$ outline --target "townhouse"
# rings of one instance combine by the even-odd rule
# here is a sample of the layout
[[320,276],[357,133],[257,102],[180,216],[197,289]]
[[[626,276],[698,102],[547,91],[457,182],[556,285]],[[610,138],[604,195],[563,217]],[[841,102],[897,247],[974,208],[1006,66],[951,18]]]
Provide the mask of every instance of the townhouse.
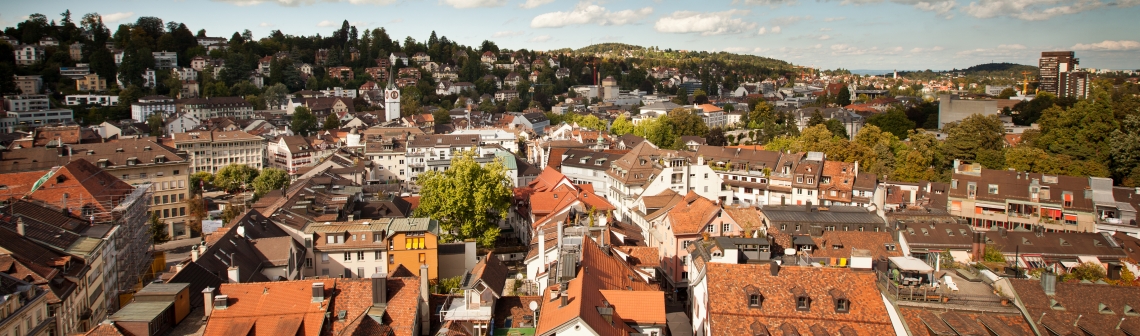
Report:
[[365,219],[345,222],[336,222],[316,223],[305,227],[305,244],[312,256],[305,259],[305,276],[341,277],[346,278],[369,278],[376,274],[389,274],[388,259],[388,242],[386,235],[391,220],[369,220]]
[[1008,170],[993,170],[981,168],[980,164],[961,164],[956,161],[949,191],[949,214],[965,218],[977,229],[984,230],[1000,227],[1008,229],[1030,229],[1038,225],[1049,231],[1096,232],[1097,228],[1093,190],[1090,186],[1090,178],[1032,173]]

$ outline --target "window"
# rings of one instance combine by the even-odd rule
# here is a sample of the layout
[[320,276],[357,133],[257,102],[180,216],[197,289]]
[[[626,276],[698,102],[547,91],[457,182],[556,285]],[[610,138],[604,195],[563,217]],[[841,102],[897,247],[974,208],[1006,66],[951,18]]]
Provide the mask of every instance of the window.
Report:
[[180,173],[180,171],[178,170],[173,170],[173,175],[179,175]]
[[358,253],[357,251],[357,260],[359,260],[363,261],[364,259],[364,253],[363,251],[359,251]]
[[810,310],[810,298],[805,295],[806,296],[797,296],[796,299],[796,309],[799,310],[803,311]]
[[[328,263],[329,261],[329,254],[327,253],[321,253],[321,262],[324,263]],[[327,274],[327,268],[326,270],[326,276]]]
[[350,252],[344,252],[343,256],[343,260],[346,261],[351,261],[352,259],[352,253]]
[[749,307],[752,308],[761,308],[762,303],[763,299],[761,295],[757,293],[753,293],[755,294],[749,294],[748,297]]
[[418,259],[421,264],[427,262],[425,253],[419,253],[418,258]]
[[806,183],[809,184],[813,184],[814,182],[814,178],[810,177],[808,179],[807,177]]
[[395,258],[394,254],[390,254],[389,257],[388,262],[389,260],[389,264],[394,264],[395,262]]
[[307,267],[312,267],[313,262],[312,258],[306,258],[305,261],[304,267],[309,268]]
[[850,303],[849,303],[848,299],[842,298],[836,300],[836,312],[842,313],[846,313],[849,312],[849,307]]
[[727,224],[722,224],[722,232],[726,233],[730,231],[731,229],[731,225],[726,223]]
[[998,194],[998,185],[996,184],[989,184],[988,187],[988,193],[991,194]]
[[[884,244],[884,248],[888,251],[895,251],[896,249],[896,245],[894,244]],[[862,231],[862,227],[860,227],[860,231]]]
[[715,229],[714,225],[711,224],[706,226],[706,231],[710,233],[715,233]]
[[383,255],[382,251],[375,251],[374,254],[374,260],[381,260],[383,256]]

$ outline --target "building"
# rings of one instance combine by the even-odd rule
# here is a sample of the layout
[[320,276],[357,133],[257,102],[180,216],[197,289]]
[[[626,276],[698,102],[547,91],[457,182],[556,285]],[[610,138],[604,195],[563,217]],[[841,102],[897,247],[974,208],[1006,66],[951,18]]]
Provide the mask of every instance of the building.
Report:
[[22,95],[32,95],[39,94],[42,88],[43,83],[42,76],[38,75],[27,75],[23,76],[15,76],[14,82]]
[[60,76],[70,79],[77,80],[82,78],[87,75],[91,74],[91,70],[88,64],[84,64],[80,63],[73,67],[59,67]]
[[83,94],[79,95],[69,95],[65,97],[65,104],[69,106],[87,105],[104,106],[117,106],[118,104],[119,97],[120,96],[87,94]]
[[240,97],[212,97],[208,98],[196,98],[180,100],[176,101],[176,109],[178,113],[186,113],[200,120],[204,120],[221,117],[232,117],[240,119],[247,119],[251,117],[253,113],[253,105],[246,101]]
[[18,278],[5,274],[0,274],[0,308],[5,312],[0,319],[0,334],[7,335],[48,335],[52,319],[47,304],[48,291]]
[[103,92],[107,90],[107,86],[106,79],[101,78],[98,74],[91,73],[93,74],[88,74],[76,80],[76,90],[82,92]]
[[1050,51],[1046,52],[1042,52],[1039,61],[1039,73],[1038,77],[1039,85],[1039,90],[1051,93],[1057,96],[1063,96],[1064,76],[1065,73],[1078,71],[1079,67],[1079,59],[1075,57],[1075,52],[1071,51]]
[[427,266],[427,280],[438,279],[439,259],[438,241],[440,232],[438,221],[426,218],[402,218],[400,219],[392,219],[386,231],[386,241],[389,247],[388,252],[388,267],[393,270],[401,266],[409,270],[418,270],[423,266]]
[[45,61],[46,57],[45,49],[43,46],[33,45],[20,45],[14,47],[15,60],[17,65],[22,66],[27,66],[35,64],[35,63]]
[[1094,200],[1094,191],[1091,187],[1089,177],[1038,174],[1018,171],[982,169],[980,164],[962,164],[955,162],[949,193],[949,214],[966,219],[975,229],[984,230],[1000,227],[1008,229],[1030,229],[1039,226],[1049,231],[1097,232],[1097,227]]
[[7,117],[0,119],[0,126],[9,128],[18,126],[27,127],[34,127],[58,124],[65,124],[73,122],[73,112],[71,109],[57,108],[50,108],[50,101],[46,95],[19,95],[15,96],[5,96],[4,99],[7,103]]
[[1080,71],[1061,72],[1059,83],[1058,96],[1065,97],[1071,97],[1081,99],[1088,98],[1090,91],[1092,80],[1088,72]]
[[178,57],[176,52],[161,51],[159,52],[151,52],[155,62],[155,67],[160,70],[173,69],[178,68]]
[[1061,281],[1055,273],[1045,273],[1041,279],[1010,279],[1011,294],[1016,305],[1020,307],[1032,326],[1041,334],[1058,335],[1074,334],[1099,335],[1124,335],[1140,333],[1140,323],[1131,317],[1137,313],[1131,305],[1140,297],[1140,291],[1130,286],[1117,286],[1098,283],[1093,283]]
[[177,150],[185,152],[190,162],[190,171],[215,173],[223,167],[232,164],[243,164],[256,169],[264,168],[266,139],[241,131],[194,131],[186,133],[173,133],[173,141]]
[[997,106],[997,100],[967,100],[959,99],[957,95],[947,94],[939,95],[939,101],[938,128],[941,130],[948,123],[961,121],[972,115],[977,114],[984,116],[998,115],[1001,111]]
[[575,184],[591,184],[595,193],[601,197],[605,197],[609,192],[609,185],[606,171],[610,169],[611,163],[616,159],[622,156],[621,154],[587,150],[583,149],[570,149],[565,151],[560,162],[559,170]]
[[419,175],[429,170],[444,171],[450,167],[451,161],[456,154],[472,150],[476,151],[475,160],[482,164],[488,163],[494,160],[493,150],[484,150],[480,145],[480,135],[476,134],[453,135],[449,134],[433,135],[410,136],[406,142],[406,160],[409,171],[409,181],[415,182]]
[[[827,207],[814,205],[810,206],[798,205],[767,205],[760,207],[760,216],[770,232],[776,231],[791,235],[801,235],[820,236],[826,231],[863,231],[884,232],[889,231],[884,219],[874,212],[862,207],[854,206],[833,206]],[[785,249],[790,246],[780,246]]]
[[6,110],[10,112],[17,111],[28,111],[45,110],[50,108],[50,101],[47,95],[36,94],[34,95],[14,95],[4,96],[4,100],[6,101]]
[[152,283],[141,289],[135,294],[133,302],[125,306],[108,319],[113,322],[112,327],[121,334],[136,335],[153,335],[168,332],[190,314],[191,307],[190,302],[191,294],[198,297],[199,293],[190,293],[190,283]]
[[139,122],[146,122],[150,115],[157,114],[164,118],[176,112],[175,99],[165,96],[147,96],[141,98],[136,102],[131,104],[131,109],[132,119]]
[[340,277],[347,278],[369,278],[377,274],[385,274],[389,273],[388,262],[388,247],[386,235],[391,220],[382,219],[378,220],[358,219],[346,222],[316,223],[304,227],[306,246],[311,246],[311,258],[306,258],[304,274],[308,276]]
[[784,268],[777,264],[733,264],[712,262],[706,264],[707,271],[704,280],[692,289],[694,299],[693,326],[694,334],[702,336],[723,335],[803,335],[896,335],[895,324],[902,324],[896,314],[887,313],[894,307],[889,307],[876,284],[875,273],[854,271],[850,269],[789,266]]
[[266,152],[269,159],[270,166],[284,170],[291,175],[297,175],[300,167],[316,163],[320,158],[317,150],[314,149],[307,139],[298,135],[293,136],[283,136],[267,143]]
[[[473,335],[482,335],[489,334],[493,325],[492,320],[498,301],[502,298],[505,284],[508,277],[508,269],[494,253],[489,253],[463,276],[459,289],[463,292],[461,296],[448,298],[440,309],[440,317],[449,324],[449,329],[458,329],[471,331]],[[495,326],[501,328],[506,326]]]

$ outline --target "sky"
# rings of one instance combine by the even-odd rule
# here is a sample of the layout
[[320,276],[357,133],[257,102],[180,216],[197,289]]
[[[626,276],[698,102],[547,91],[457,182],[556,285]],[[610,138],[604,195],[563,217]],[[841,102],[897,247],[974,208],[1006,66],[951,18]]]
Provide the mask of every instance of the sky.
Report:
[[723,51],[768,57],[823,69],[944,70],[992,62],[1006,62],[1035,65],[1041,51],[1074,50],[1085,68],[1140,69],[1140,25],[1134,23],[1140,15],[1140,0],[721,0],[703,1],[675,0],[152,0],[68,0],[4,1],[0,5],[0,27],[13,26],[31,14],[40,12],[57,21],[64,10],[71,10],[77,18],[90,11],[100,13],[113,32],[119,23],[130,23],[143,15],[186,24],[192,30],[206,29],[209,36],[226,37],[249,28],[258,39],[275,30],[294,35],[331,34],[345,19],[360,29],[384,27],[395,40],[410,36],[421,42],[433,32],[466,45],[476,46],[484,40],[494,41],[500,48],[542,50],[578,48],[597,43],[618,42],[665,49]]

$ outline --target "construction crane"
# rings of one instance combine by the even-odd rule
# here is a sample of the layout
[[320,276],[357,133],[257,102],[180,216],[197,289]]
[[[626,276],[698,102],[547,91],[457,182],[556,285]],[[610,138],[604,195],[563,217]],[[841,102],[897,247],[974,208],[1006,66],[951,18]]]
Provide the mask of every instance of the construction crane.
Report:
[[1033,73],[1029,71],[1022,71],[1021,74],[1023,75],[1023,79],[1022,83],[1023,87],[1022,94],[1023,96],[1028,95],[1027,89],[1028,83],[1029,85],[1028,75]]

